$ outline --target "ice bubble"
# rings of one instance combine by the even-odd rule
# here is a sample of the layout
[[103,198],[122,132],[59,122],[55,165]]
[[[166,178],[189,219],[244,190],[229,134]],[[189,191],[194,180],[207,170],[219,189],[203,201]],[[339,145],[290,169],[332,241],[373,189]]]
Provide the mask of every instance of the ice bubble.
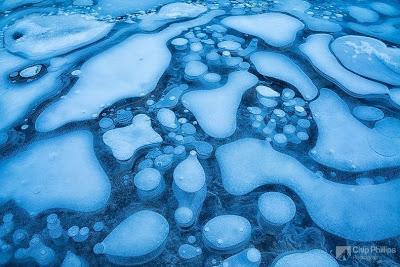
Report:
[[19,75],[24,78],[32,78],[40,73],[42,69],[42,65],[35,65],[26,68],[20,71]]
[[208,69],[207,65],[206,65],[200,61],[195,60],[193,61],[189,61],[186,65],[184,71],[185,74],[188,79],[195,79],[207,72]]
[[311,267],[339,267],[339,265],[335,259],[331,255],[324,251],[319,249],[313,249],[313,250],[302,252],[304,251],[297,252],[285,253],[279,256],[274,261],[271,266],[274,267],[302,267],[306,266]]
[[180,163],[178,164],[173,173],[173,193],[178,202],[179,206],[175,213],[175,218],[179,226],[188,227],[192,225],[197,218],[206,196],[207,190],[204,170],[197,158],[196,153],[197,152],[191,151],[188,157]]
[[280,93],[276,91],[269,87],[262,85],[260,85],[256,87],[256,90],[258,94],[260,97],[264,97],[271,98],[280,97]]
[[226,50],[234,51],[239,49],[241,48],[241,44],[237,42],[233,41],[222,41],[217,44],[218,48]]
[[375,22],[379,20],[379,14],[372,10],[367,8],[355,6],[349,6],[347,9],[349,13],[349,15],[361,23],[371,23]]
[[157,197],[163,192],[165,187],[165,183],[163,178],[161,174],[157,169],[151,168],[144,168],[135,175],[134,179],[134,183],[137,189],[138,194],[141,199],[152,199]]
[[184,38],[176,38],[172,40],[171,43],[177,50],[184,50],[186,49],[188,44],[188,40]]
[[89,264],[82,258],[78,256],[72,252],[71,251],[67,251],[66,255],[62,263],[61,262],[61,267],[89,267]]
[[283,47],[292,44],[296,38],[297,33],[304,28],[304,24],[295,18],[281,13],[264,13],[266,14],[261,14],[245,16],[234,16],[225,18],[220,22],[224,25],[244,33],[256,36],[264,40],[268,44],[277,47]]
[[34,142],[13,157],[3,160],[0,170],[0,176],[5,178],[0,180],[0,187],[4,190],[0,198],[1,203],[13,199],[18,205],[32,214],[36,214],[47,209],[61,208],[84,212],[94,211],[103,208],[107,202],[110,194],[111,188],[108,178],[99,163],[94,153],[92,136],[90,132],[81,130],[82,131],[74,131],[51,138]]
[[179,245],[178,253],[181,258],[186,259],[192,259],[202,254],[202,252],[201,248],[198,248],[194,246],[188,244],[184,244],[180,246]]
[[204,244],[211,249],[223,253],[232,253],[238,251],[247,245],[249,241],[251,236],[251,232],[252,228],[250,222],[245,218],[241,216],[235,215],[222,215],[213,218],[206,223],[203,228],[202,235]]
[[261,254],[259,250],[255,248],[248,248],[238,253],[233,255],[222,262],[221,267],[256,267],[260,266],[261,262]]
[[237,71],[230,74],[227,82],[224,86],[211,90],[198,90],[189,92],[183,95],[182,100],[183,105],[193,113],[203,130],[210,136],[218,138],[224,138],[232,135],[236,129],[236,113],[240,103],[243,94],[249,89],[256,84],[258,80],[256,76],[245,71]]
[[291,198],[284,194],[279,192],[268,192],[261,195],[258,200],[259,223],[261,224],[268,233],[275,233],[279,232],[282,228],[294,218],[296,211],[296,207],[294,202]]
[[147,115],[143,114],[137,114],[133,119],[131,125],[121,128],[114,129],[110,130],[103,134],[103,140],[105,144],[111,148],[114,157],[119,160],[128,160],[140,149],[145,146],[161,143],[162,142],[162,138],[158,133],[154,131],[151,125],[151,120]]
[[39,235],[34,235],[29,244],[29,248],[20,248],[16,251],[14,256],[17,261],[22,261],[30,258],[34,260],[39,266],[45,266],[50,265],[55,263],[56,257],[55,251],[43,243]]
[[203,5],[191,3],[177,2],[173,3],[170,3],[165,5],[161,7],[157,14],[160,17],[165,19],[186,18],[191,18],[196,17],[203,13],[207,11],[207,7]]
[[174,129],[178,127],[176,118],[175,114],[172,110],[165,108],[161,108],[157,113],[157,119],[160,123],[162,125],[167,128],[172,129]]
[[394,6],[384,2],[372,2],[370,5],[371,8],[381,14],[388,16],[392,16],[394,17],[400,15],[400,10]]
[[356,106],[353,110],[353,115],[357,118],[361,120],[368,121],[376,121],[380,120],[384,118],[384,114],[383,111],[375,107],[369,106]]
[[137,265],[146,263],[152,260],[161,254],[164,249],[169,232],[169,225],[166,219],[160,214],[150,210],[143,210],[137,212],[130,216],[113,229],[111,233],[100,243],[96,244],[94,250],[96,254],[105,254],[110,261],[117,264],[130,265]]

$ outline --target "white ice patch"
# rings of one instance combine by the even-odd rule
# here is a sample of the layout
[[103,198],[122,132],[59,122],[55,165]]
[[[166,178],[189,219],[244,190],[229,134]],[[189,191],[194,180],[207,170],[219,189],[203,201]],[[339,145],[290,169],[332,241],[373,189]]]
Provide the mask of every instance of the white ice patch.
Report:
[[169,225],[166,219],[160,214],[150,210],[141,210],[128,217],[112,230],[110,234],[100,243],[95,246],[95,252],[99,254],[106,254],[112,262],[125,265],[136,265],[145,263],[153,259],[162,253],[169,233]]
[[283,253],[285,254],[279,256],[274,261],[270,267],[305,267],[303,266],[312,267],[339,267],[338,262],[331,255],[324,251],[320,249],[313,249],[313,250],[288,253]]
[[[351,240],[368,241],[380,240],[400,235],[400,228],[398,224],[400,220],[400,178],[388,182],[375,185],[361,186],[335,183],[318,176],[291,156],[275,151],[267,141],[245,138],[219,147],[216,152],[216,156],[221,172],[222,182],[226,191],[234,195],[242,195],[250,192],[260,186],[270,184],[280,184],[288,187],[292,190],[301,198],[314,222],[323,229],[338,236]],[[336,110],[332,106],[329,110]]]
[[379,18],[379,14],[372,10],[364,7],[353,6],[349,6],[347,9],[349,13],[350,16],[356,20],[361,23],[372,23],[378,21],[380,17]]
[[37,141],[28,146],[25,150],[3,161],[0,170],[0,202],[3,203],[9,200],[14,200],[16,204],[32,214],[36,214],[49,209],[60,208],[83,212],[91,212],[103,208],[106,204],[110,195],[111,187],[107,176],[97,160],[93,150],[93,138],[91,133],[87,131],[76,131],[49,139]]
[[236,114],[243,95],[246,91],[257,84],[258,78],[254,75],[245,71],[236,71],[238,72],[233,72],[229,75],[227,83],[223,86],[219,88],[211,90],[197,90],[189,92],[183,95],[182,102],[185,107],[193,113],[202,129],[209,135],[216,138],[225,138],[230,136],[236,131]]
[[176,2],[172,3],[162,6],[160,9],[157,14],[161,18],[166,19],[187,18],[193,18],[198,16],[207,11],[207,7],[205,6],[192,3]]
[[331,45],[332,51],[342,64],[348,69],[356,73],[369,78],[393,85],[400,85],[400,48],[389,48],[382,41],[370,37],[351,35],[345,35],[347,36],[340,37],[334,40]]
[[4,11],[11,10],[18,7],[25,5],[33,4],[38,3],[44,1],[42,0],[3,0],[0,4],[0,11]]
[[116,159],[124,161],[129,159],[134,156],[137,151],[145,146],[161,143],[163,140],[161,136],[156,132],[152,128],[150,119],[147,115],[143,114],[137,114],[132,120],[132,124],[128,126],[121,128],[114,129],[106,132],[103,136],[103,142],[111,148],[113,155]]
[[389,92],[388,88],[384,85],[364,78],[353,73],[343,67],[331,52],[329,46],[333,38],[330,34],[314,34],[307,37],[306,42],[299,46],[300,51],[304,54],[316,69],[343,89],[354,95],[361,97],[372,95],[377,95],[388,94]]
[[321,164],[337,169],[350,172],[358,172],[390,167],[396,167],[400,166],[400,139],[389,138],[379,133],[377,130],[369,128],[353,117],[347,105],[338,95],[331,91],[326,89],[322,89],[318,98],[309,105],[318,128],[318,137],[315,147],[310,151],[310,155],[313,159]]
[[284,81],[296,87],[301,94],[306,100],[310,100],[315,98],[318,94],[318,90],[315,86],[311,80],[301,69],[301,68],[288,57],[282,54],[271,52],[257,52],[253,54],[249,57],[259,73],[265,76],[270,77]]
[[171,54],[166,45],[168,40],[178,35],[189,28],[205,24],[217,16],[222,15],[224,11],[214,10],[196,19],[182,23],[174,24],[160,32],[152,34],[138,34],[131,37],[119,44],[91,58],[82,65],[79,79],[70,90],[66,96],[53,103],[42,112],[36,122],[36,129],[43,132],[55,129],[69,122],[86,120],[96,118],[104,107],[124,98],[141,97],[146,95],[154,90],[159,80],[169,65],[171,58]]
[[51,15],[45,16],[37,14],[31,14],[17,21],[5,30],[4,34],[5,46],[10,52],[21,54],[30,59],[37,60],[54,57],[71,51],[97,41],[106,36],[110,31],[114,24],[96,20],[94,17],[79,15],[81,14],[65,15]]
[[220,22],[224,25],[240,32],[256,36],[264,40],[269,45],[277,47],[282,47],[290,45],[295,41],[298,32],[304,28],[304,24],[295,18],[281,13],[264,13],[266,14],[261,14],[245,16],[234,16],[225,18]]

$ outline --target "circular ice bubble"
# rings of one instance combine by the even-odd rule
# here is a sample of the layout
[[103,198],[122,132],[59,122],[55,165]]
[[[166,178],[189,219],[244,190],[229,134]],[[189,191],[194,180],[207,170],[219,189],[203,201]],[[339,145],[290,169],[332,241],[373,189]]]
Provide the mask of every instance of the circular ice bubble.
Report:
[[280,146],[281,147],[286,146],[288,141],[287,137],[283,134],[282,133],[279,133],[275,134],[273,138],[273,142],[276,146]]
[[206,73],[203,77],[204,81],[210,84],[214,84],[220,82],[221,80],[221,75],[220,75],[216,73]]
[[185,123],[181,126],[181,130],[183,134],[188,135],[192,135],[196,133],[196,128],[190,123]]
[[203,50],[203,46],[201,42],[195,42],[191,44],[190,45],[190,50],[195,53],[201,52]]
[[261,259],[261,254],[259,250],[255,248],[249,248],[247,251],[246,255],[248,260],[251,262],[259,262]]
[[194,61],[189,61],[186,65],[184,70],[185,74],[188,78],[196,78],[202,75],[207,72],[208,68],[207,65],[206,65],[200,61],[196,60],[192,60]]
[[192,210],[190,208],[186,207],[179,207],[179,208],[175,210],[174,216],[176,221],[178,225],[183,226],[187,226],[191,225],[193,220],[194,214]]
[[202,233],[203,241],[206,246],[214,250],[221,252],[230,252],[239,250],[243,247],[246,246],[250,239],[251,235],[251,225],[249,221],[245,218],[241,216],[233,215],[222,215],[213,218],[206,223],[203,228]]
[[105,130],[109,130],[115,128],[113,120],[110,118],[102,118],[99,122],[99,127]]
[[179,256],[184,259],[191,259],[201,254],[202,252],[201,248],[198,248],[194,246],[188,244],[184,244],[179,247],[178,252]]
[[162,253],[169,233],[169,225],[166,219],[160,214],[150,210],[143,210],[135,213],[123,221],[116,227],[112,231],[103,241],[95,246],[94,251],[99,254],[106,254],[108,259],[114,263],[121,264],[130,264],[134,265],[143,264],[152,260]]
[[157,118],[160,123],[165,127],[173,129],[177,128],[177,125],[175,113],[171,110],[166,108],[161,108],[157,113]]
[[284,90],[283,88],[282,95],[282,100],[286,101],[289,100],[293,99],[295,97],[295,93],[292,89],[286,88]]
[[268,108],[275,108],[278,104],[278,102],[276,100],[263,97],[261,98],[259,98],[260,103],[265,107]]
[[233,51],[237,50],[241,48],[241,44],[237,42],[233,41],[222,41],[217,44],[218,48],[226,50]]
[[184,38],[176,38],[172,40],[171,43],[177,50],[182,50],[186,49],[188,44],[188,40]]
[[35,65],[26,68],[20,71],[19,75],[24,78],[31,78],[39,74],[42,69],[42,65]]
[[162,177],[160,172],[156,169],[152,168],[145,168],[137,173],[134,178],[134,183],[137,188],[141,190],[148,191],[150,191],[156,189],[159,185],[161,181]]
[[384,118],[384,114],[383,111],[375,107],[369,106],[356,106],[353,110],[353,115],[357,118],[361,120],[368,121],[376,121],[380,120]]
[[279,192],[268,192],[261,195],[258,200],[258,210],[260,213],[262,220],[269,224],[278,225],[282,225],[287,223],[291,221],[294,217],[296,212],[296,208],[295,204],[291,198],[284,194]]
[[324,251],[319,249],[314,249],[309,251],[304,252],[302,251],[298,252],[286,253],[277,257],[272,264],[271,267],[302,267],[307,266],[312,267],[339,267],[339,265],[335,259],[331,255]]

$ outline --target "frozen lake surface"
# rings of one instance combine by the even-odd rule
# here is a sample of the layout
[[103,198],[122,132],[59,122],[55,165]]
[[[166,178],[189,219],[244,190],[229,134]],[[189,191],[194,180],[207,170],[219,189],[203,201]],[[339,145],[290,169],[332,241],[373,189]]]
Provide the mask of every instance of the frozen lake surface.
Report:
[[203,1],[143,0],[0,0],[0,266],[175,266],[270,267],[400,266],[400,0],[329,0],[209,0]]

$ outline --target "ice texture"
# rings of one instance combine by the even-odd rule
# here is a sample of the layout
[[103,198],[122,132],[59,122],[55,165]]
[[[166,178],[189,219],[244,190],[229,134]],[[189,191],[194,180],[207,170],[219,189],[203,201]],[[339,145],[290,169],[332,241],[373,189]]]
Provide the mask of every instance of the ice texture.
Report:
[[358,74],[375,80],[394,85],[400,85],[400,48],[390,48],[386,46],[386,44],[379,40],[370,37],[351,35],[345,35],[347,36],[340,37],[334,40],[331,45],[332,52],[346,68]]
[[318,135],[315,147],[310,151],[310,155],[313,159],[321,164],[337,169],[350,172],[358,172],[390,167],[396,167],[400,166],[400,139],[387,137],[379,133],[376,129],[372,129],[366,126],[352,116],[351,112],[346,104],[337,94],[330,90],[326,89],[321,89],[319,97],[314,101],[310,103],[310,108],[318,128]]
[[83,130],[79,130],[48,139],[35,141],[22,151],[4,160],[0,168],[0,202],[3,203],[9,200],[14,200],[16,204],[32,214],[36,214],[49,209],[60,208],[76,211],[87,212],[99,210],[105,206],[110,195],[111,187],[107,176],[98,162],[93,150],[93,138],[90,132]]
[[220,22],[224,25],[240,32],[256,36],[264,40],[269,45],[277,47],[284,47],[290,45],[294,42],[299,31],[300,31],[304,28],[304,24],[295,18],[285,14],[279,13],[264,13],[266,14],[261,14],[246,16],[234,16],[225,18]]
[[152,34],[136,34],[117,45],[87,60],[80,69],[81,73],[78,80],[65,97],[54,102],[41,113],[36,122],[36,130],[44,132],[53,130],[69,122],[87,120],[98,116],[104,107],[124,98],[141,97],[146,95],[154,90],[159,80],[170,64],[171,54],[166,45],[168,40],[178,35],[188,28],[205,24],[215,17],[225,13],[219,10],[214,10],[196,19],[172,25],[160,32]]
[[376,95],[388,94],[389,90],[385,85],[369,80],[351,72],[343,67],[331,52],[329,46],[334,37],[328,34],[314,34],[307,37],[306,42],[300,45],[299,48],[317,70],[321,72],[325,76],[344,90],[355,96],[362,97]]
[[398,222],[400,218],[400,197],[398,193],[400,189],[400,180],[396,179],[381,184],[364,186],[339,184],[318,176],[292,157],[274,150],[269,142],[251,138],[245,138],[220,146],[215,153],[221,172],[222,182],[226,191],[234,195],[244,195],[263,185],[272,184],[278,184],[286,186],[292,190],[302,199],[311,218],[321,228],[333,234],[350,240],[367,241],[381,240],[399,235],[400,229]]
[[318,90],[311,80],[301,69],[301,68],[288,57],[282,54],[273,52],[266,52],[257,52],[251,55],[250,59],[256,68],[259,73],[265,76],[281,80],[286,82],[294,86],[301,94],[306,100],[311,100],[315,98],[318,94]]
[[146,146],[161,143],[163,140],[161,136],[156,132],[153,129],[151,125],[151,119],[147,115],[143,114],[137,114],[132,120],[132,124],[125,127],[110,130],[103,134],[103,142],[111,148],[114,157],[119,160],[128,160],[135,155],[138,150]]
[[204,132],[213,137],[220,138],[225,138],[230,136],[236,131],[236,114],[243,95],[246,91],[257,84],[258,78],[254,75],[246,71],[237,71],[229,74],[228,80],[225,85],[219,88],[210,90],[197,90],[191,91],[183,95],[182,102],[185,107],[193,113]]
[[111,261],[118,264],[129,265],[136,265],[148,262],[160,255],[163,250],[169,234],[169,225],[166,219],[160,214],[151,210],[142,210],[133,214],[124,220],[113,229],[102,242],[97,244],[94,249],[97,254],[106,254]]
[[34,13],[16,21],[16,22],[6,29],[4,33],[5,46],[10,52],[22,55],[30,59],[37,60],[48,58],[60,55],[100,40],[108,34],[115,24],[96,20],[95,17],[83,16],[79,14],[65,15],[50,15],[46,16]]
[[326,252],[320,249],[315,249],[307,251],[295,251],[283,254],[277,258],[274,262],[271,267],[305,267],[303,266],[312,267],[339,267],[339,265],[335,258]]

